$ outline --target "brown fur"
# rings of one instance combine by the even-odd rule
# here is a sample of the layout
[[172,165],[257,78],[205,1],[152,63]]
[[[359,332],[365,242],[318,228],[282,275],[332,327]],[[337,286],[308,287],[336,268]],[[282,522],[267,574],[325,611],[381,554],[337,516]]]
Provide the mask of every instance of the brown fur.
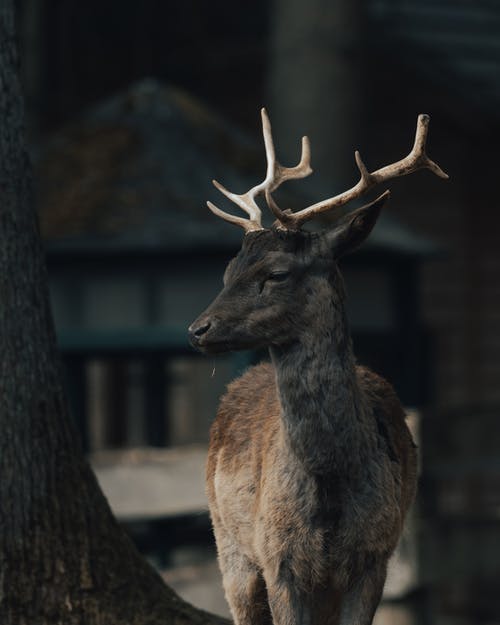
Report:
[[[264,593],[264,580],[277,578],[280,563],[292,558],[291,567],[295,580],[304,580],[304,593],[326,594],[326,601],[315,600],[315,610],[328,606],[317,623],[337,623],[339,616],[339,597],[349,584],[347,579],[335,579],[335,567],[331,557],[325,561],[326,536],[324,528],[312,528],[308,523],[309,516],[304,514],[304,504],[313,507],[317,488],[313,479],[308,480],[306,476],[289,475],[280,452],[284,446],[280,403],[272,363],[264,363],[250,369],[241,377],[231,383],[221,401],[217,416],[212,426],[206,472],[208,498],[219,548],[220,563],[225,577],[239,576],[238,566],[234,571],[235,560],[240,560],[241,553],[255,572],[256,590],[248,593],[245,601],[255,606],[252,610],[259,612],[262,600],[253,598]],[[410,485],[402,493],[399,512],[390,531],[388,542],[380,547],[387,554],[393,550],[402,528],[403,519],[413,499],[416,480],[416,454],[400,403],[391,386],[384,380],[366,368],[358,366],[356,370],[360,385],[367,397],[393,460],[398,481]],[[228,586],[231,582],[226,581],[228,596],[236,594]],[[259,623],[264,621],[248,619],[248,623]],[[308,502],[307,489],[313,490]]]

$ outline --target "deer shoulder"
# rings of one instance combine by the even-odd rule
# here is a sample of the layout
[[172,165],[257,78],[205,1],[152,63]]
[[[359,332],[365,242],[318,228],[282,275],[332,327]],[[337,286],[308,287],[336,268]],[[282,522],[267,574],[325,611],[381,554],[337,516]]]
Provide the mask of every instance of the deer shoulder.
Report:
[[[276,383],[276,374],[271,362],[263,362],[249,369],[240,377],[229,384],[226,393],[222,396],[217,414],[211,428],[209,454],[207,464],[207,477],[213,476],[216,461],[222,448],[226,448],[227,452],[223,457],[226,465],[230,464],[233,458],[236,463],[239,455],[248,451],[250,447],[256,447],[262,454],[267,448],[266,442],[273,440],[279,428],[281,408]],[[365,366],[356,366],[356,372],[361,390],[365,393],[385,451],[392,461],[398,463],[406,473],[409,467],[414,465],[415,451],[416,447],[406,422],[406,414],[394,389],[385,379]]]

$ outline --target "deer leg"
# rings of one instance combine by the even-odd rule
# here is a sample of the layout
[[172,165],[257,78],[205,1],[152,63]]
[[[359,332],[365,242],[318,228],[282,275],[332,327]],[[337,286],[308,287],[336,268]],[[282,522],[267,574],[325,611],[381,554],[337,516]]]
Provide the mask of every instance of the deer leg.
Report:
[[237,547],[228,540],[222,540],[218,537],[219,564],[221,569],[225,593],[235,625],[272,625],[272,621],[268,603],[265,582],[258,568],[244,555],[240,553]]
[[299,589],[299,585],[292,575],[282,567],[280,567],[280,573],[274,579],[267,574],[266,581],[269,604],[272,616],[272,621],[274,625],[312,625],[312,616],[310,602],[311,598]]
[[363,572],[362,576],[345,592],[341,603],[341,607],[339,625],[371,625],[376,610],[381,598],[386,577],[387,567],[387,563],[385,560],[380,563],[376,563],[367,570]]

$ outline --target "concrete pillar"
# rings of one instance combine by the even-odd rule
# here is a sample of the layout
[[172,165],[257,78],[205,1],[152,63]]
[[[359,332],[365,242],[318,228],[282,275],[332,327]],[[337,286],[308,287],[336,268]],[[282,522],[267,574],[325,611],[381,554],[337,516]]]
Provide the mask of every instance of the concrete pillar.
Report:
[[357,142],[360,134],[362,105],[361,72],[363,4],[361,0],[274,0],[272,23],[269,82],[269,107],[279,157],[288,164],[298,158],[301,135],[309,134],[312,144],[312,165],[315,171],[312,185],[316,191],[322,190],[330,194],[353,182],[357,175],[354,160],[354,149],[360,147]]

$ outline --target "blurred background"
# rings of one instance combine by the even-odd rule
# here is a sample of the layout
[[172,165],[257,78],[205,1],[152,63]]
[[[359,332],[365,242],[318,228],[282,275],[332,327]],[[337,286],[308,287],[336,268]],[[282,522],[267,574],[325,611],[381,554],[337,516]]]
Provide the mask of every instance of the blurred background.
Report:
[[207,198],[230,211],[209,182],[214,177],[239,194],[263,179],[265,168],[259,110],[264,104],[270,113],[279,157],[284,164],[296,163],[302,134],[311,136],[314,176],[283,191],[282,200],[295,209],[338,193],[358,181],[353,152],[357,147],[371,170],[404,157],[411,147],[418,112],[431,114],[428,152],[451,176],[447,183],[425,171],[391,182],[392,198],[367,245],[342,263],[349,296],[349,312],[357,357],[392,381],[408,411],[421,456],[420,494],[388,582],[378,624],[500,624],[500,210],[497,191],[500,130],[500,6],[496,0],[262,0],[239,4],[231,1],[114,0],[18,0],[18,25],[30,144],[35,169],[38,208],[49,268],[53,309],[74,417],[86,452],[117,515],[138,545],[177,590],[195,604],[226,615],[203,488],[203,470],[209,426],[226,383],[263,355],[244,353],[214,358],[197,355],[187,344],[186,328],[219,291],[225,265],[241,246],[242,231],[212,216],[204,204]]

